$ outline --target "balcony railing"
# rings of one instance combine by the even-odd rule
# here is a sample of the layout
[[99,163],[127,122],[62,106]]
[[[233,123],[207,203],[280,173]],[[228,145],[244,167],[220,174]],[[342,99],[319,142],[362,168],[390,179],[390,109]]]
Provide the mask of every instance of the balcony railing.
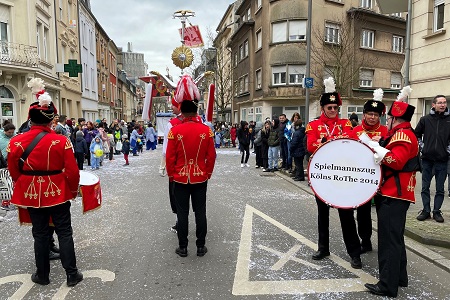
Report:
[[18,65],[22,66],[31,67],[38,67],[39,58],[37,50],[37,47],[21,44],[0,41],[0,64]]

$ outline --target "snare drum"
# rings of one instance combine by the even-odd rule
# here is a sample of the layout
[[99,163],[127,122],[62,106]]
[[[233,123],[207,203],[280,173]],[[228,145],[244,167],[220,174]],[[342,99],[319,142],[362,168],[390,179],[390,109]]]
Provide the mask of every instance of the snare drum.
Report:
[[83,209],[83,213],[96,209],[100,207],[102,203],[102,195],[99,177],[96,175],[90,172],[80,170],[80,176],[79,189],[82,197]]
[[366,145],[356,140],[344,138],[328,141],[315,151],[309,162],[308,169],[308,178],[312,189],[317,197],[327,204],[337,208],[355,208],[371,200],[376,193],[381,183],[382,176],[381,167],[374,162],[373,151]]

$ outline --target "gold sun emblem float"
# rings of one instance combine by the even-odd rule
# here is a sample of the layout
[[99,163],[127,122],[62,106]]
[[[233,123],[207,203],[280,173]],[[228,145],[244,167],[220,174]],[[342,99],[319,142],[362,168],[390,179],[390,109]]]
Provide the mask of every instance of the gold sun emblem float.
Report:
[[190,48],[187,47],[183,45],[182,46],[175,48],[172,54],[172,59],[174,64],[178,67],[182,69],[188,67],[192,64],[193,60],[193,54]]

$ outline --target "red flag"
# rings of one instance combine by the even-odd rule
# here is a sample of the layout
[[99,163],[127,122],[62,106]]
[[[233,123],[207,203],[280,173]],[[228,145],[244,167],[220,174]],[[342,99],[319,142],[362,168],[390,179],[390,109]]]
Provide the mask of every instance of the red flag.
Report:
[[215,85],[214,84],[210,84],[209,89],[207,106],[206,121],[211,122],[212,122],[213,116],[214,98],[215,89]]
[[100,185],[100,181],[93,185],[89,185],[81,186],[80,189],[82,197],[83,210],[83,214],[89,211],[94,210],[100,207],[102,203],[102,194]]
[[[185,28],[184,37],[185,46],[193,48],[196,47],[201,47],[204,45],[202,37],[200,31],[199,27],[196,25],[193,26]],[[180,35],[180,37],[182,33],[182,29],[179,29]]]

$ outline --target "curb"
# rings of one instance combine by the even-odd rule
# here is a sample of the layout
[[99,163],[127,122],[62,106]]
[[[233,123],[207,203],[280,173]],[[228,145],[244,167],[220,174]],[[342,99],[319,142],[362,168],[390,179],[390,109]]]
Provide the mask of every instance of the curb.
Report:
[[[450,273],[450,260],[446,258],[438,253],[426,247],[425,245],[429,245],[450,248],[450,244],[446,241],[441,241],[431,238],[423,237],[405,228],[405,244],[406,248],[417,255],[434,264],[444,270]],[[294,181],[287,175],[283,171],[274,172],[276,175],[292,184],[311,195],[315,194],[308,188],[306,188],[301,184]],[[373,231],[377,231],[376,221],[372,221]]]

